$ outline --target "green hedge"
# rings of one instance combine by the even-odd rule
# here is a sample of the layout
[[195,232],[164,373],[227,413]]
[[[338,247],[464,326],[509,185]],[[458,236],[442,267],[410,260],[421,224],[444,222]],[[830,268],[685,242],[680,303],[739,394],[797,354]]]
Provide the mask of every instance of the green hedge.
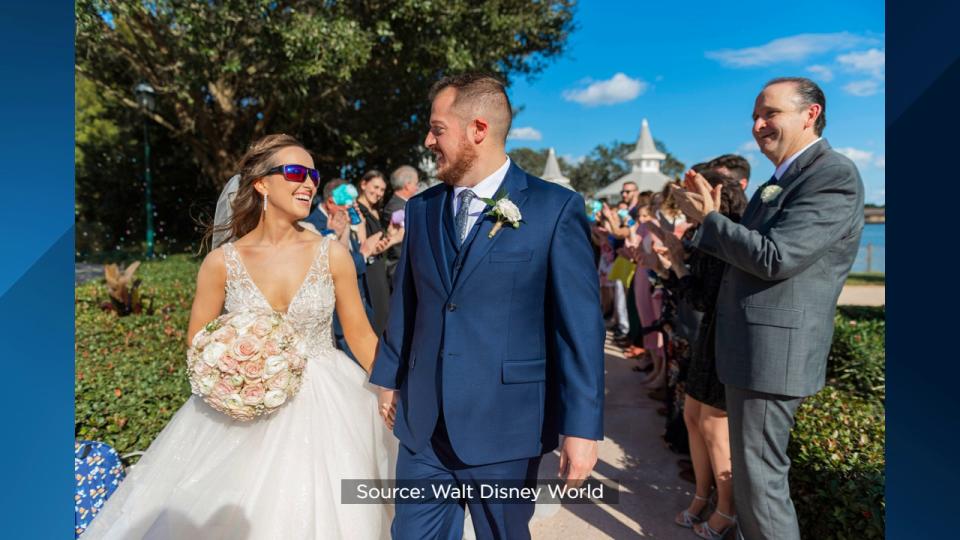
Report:
[[881,404],[829,386],[818,394],[805,400],[798,411],[788,453],[793,461],[790,474],[791,493],[797,512],[803,538],[830,539],[884,538],[885,510],[884,488],[885,484],[884,466],[885,414]]
[[835,318],[834,336],[827,367],[827,378],[830,385],[855,394],[867,400],[885,401],[885,320],[882,310],[878,313],[876,308],[848,308],[840,311]]
[[188,256],[178,255],[162,261],[144,263],[137,273],[143,280],[142,292],[153,301],[154,314],[119,317],[114,313],[103,311],[100,306],[108,298],[103,279],[78,285],[76,291],[75,435],[80,438],[104,441],[112,445],[122,454],[137,450],[144,450],[189,396],[190,390],[185,371],[186,331],[199,262]]

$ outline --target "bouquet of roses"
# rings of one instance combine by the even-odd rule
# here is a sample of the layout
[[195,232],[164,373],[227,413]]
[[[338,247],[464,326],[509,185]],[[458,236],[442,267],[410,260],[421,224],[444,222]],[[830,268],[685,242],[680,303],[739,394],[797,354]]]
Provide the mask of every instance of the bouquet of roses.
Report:
[[215,409],[236,419],[246,421],[261,415],[273,413],[299,390],[307,358],[298,350],[299,337],[292,326],[285,322],[282,314],[265,311],[242,310],[223,315],[211,322],[195,336],[187,354],[188,372],[192,391]]

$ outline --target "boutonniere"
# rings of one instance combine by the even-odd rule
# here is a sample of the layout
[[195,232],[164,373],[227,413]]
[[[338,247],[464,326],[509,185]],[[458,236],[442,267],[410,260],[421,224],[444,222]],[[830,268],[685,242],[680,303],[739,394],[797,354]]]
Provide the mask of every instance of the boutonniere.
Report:
[[521,213],[515,203],[510,200],[507,194],[498,193],[494,199],[480,198],[484,203],[492,207],[486,214],[494,217],[496,221],[489,233],[487,238],[492,238],[497,234],[504,224],[509,224],[515,229],[519,228],[522,218]]
[[761,195],[761,199],[763,203],[769,203],[777,198],[782,191],[782,187],[775,185],[768,185],[762,190]]

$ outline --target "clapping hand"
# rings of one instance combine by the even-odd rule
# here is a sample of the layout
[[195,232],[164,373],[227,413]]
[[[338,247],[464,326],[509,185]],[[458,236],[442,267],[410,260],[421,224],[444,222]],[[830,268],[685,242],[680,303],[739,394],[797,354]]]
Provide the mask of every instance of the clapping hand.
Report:
[[652,222],[648,224],[648,230],[659,239],[662,244],[666,247],[674,258],[681,260],[684,252],[683,244],[681,240],[674,235],[664,230],[657,224]]
[[702,223],[705,217],[712,212],[717,211],[720,206],[721,192],[722,186],[719,184],[712,188],[703,176],[692,170],[688,170],[685,175],[683,189],[671,184],[670,188],[679,208],[691,222]]
[[361,254],[365,257],[369,257],[378,254],[383,250],[377,251],[379,244],[383,238],[383,232],[377,232],[367,237],[364,241],[360,248]]

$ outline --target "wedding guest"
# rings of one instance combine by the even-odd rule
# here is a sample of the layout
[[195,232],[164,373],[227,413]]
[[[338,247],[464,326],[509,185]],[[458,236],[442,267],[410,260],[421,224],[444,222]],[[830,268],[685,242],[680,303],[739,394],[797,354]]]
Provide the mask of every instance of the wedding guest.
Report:
[[736,179],[742,190],[746,191],[749,181],[751,167],[747,159],[739,155],[733,154],[724,154],[713,159],[706,164],[707,168],[713,169],[726,176]]
[[[726,408],[724,387],[718,377],[715,364],[716,312],[716,301],[726,264],[722,260],[697,250],[691,251],[685,265],[683,245],[666,231],[655,231],[664,239],[665,247],[658,251],[661,261],[679,281],[676,291],[691,303],[693,307],[704,314],[693,348],[686,379],[684,413],[696,482],[696,492],[693,502],[674,519],[680,526],[693,527],[698,537],[711,538],[710,531],[721,534],[735,525],[728,422]],[[713,186],[722,186],[720,206],[717,211],[734,223],[738,223],[748,203],[737,179],[729,178],[714,170],[706,170],[701,175]],[[703,526],[700,522],[712,485],[716,484],[717,498],[716,508]]]
[[[381,224],[385,229],[393,220],[393,214],[405,208],[406,202],[418,192],[420,186],[418,170],[409,165],[400,165],[390,175],[390,184],[393,191],[393,195],[384,206],[382,216]],[[396,245],[389,248],[385,254],[385,262],[387,277],[392,292],[395,268],[400,258],[401,245]]]
[[[322,199],[305,220],[300,223],[312,227],[323,236],[333,236],[348,249],[353,260],[363,303],[369,320],[372,316],[371,299],[366,276],[367,265],[366,260],[375,253],[382,234],[376,234],[368,238],[365,229],[361,227],[362,237],[351,234],[350,220],[347,207],[339,205],[335,202],[333,195],[334,189],[348,182],[342,179],[333,179],[326,182],[322,190]],[[346,341],[341,322],[335,313],[333,321],[333,330],[338,348],[346,353],[351,359],[356,360]]]
[[386,187],[386,183],[382,173],[376,170],[371,170],[364,174],[359,183],[358,209],[362,213],[367,237],[373,237],[379,233],[383,239],[372,254],[366,260],[366,278],[373,315],[370,323],[378,337],[384,328],[388,317],[390,290],[386,268],[386,262],[383,255],[385,250],[397,245],[402,241],[403,228],[389,225],[385,228],[382,224],[379,205],[382,201]]
[[787,446],[796,411],[803,398],[819,391],[825,384],[826,364],[833,333],[833,320],[840,291],[856,257],[863,226],[864,187],[856,167],[850,159],[831,148],[823,136],[826,100],[822,90],[811,79],[778,78],[767,83],[756,98],[753,111],[753,135],[762,153],[776,166],[774,176],[756,191],[739,224],[718,212],[721,193],[695,172],[687,172],[684,190],[678,191],[678,204],[689,219],[701,224],[692,242],[695,248],[728,263],[717,300],[716,331],[716,364],[720,380],[724,383],[729,420],[735,497],[740,518],[740,531],[745,539],[800,539],[799,529],[789,489]]
[[650,212],[650,205],[638,208],[638,223],[633,232],[639,239],[640,243],[637,253],[635,278],[634,299],[641,323],[643,335],[643,348],[647,354],[653,367],[652,371],[640,384],[652,389],[662,387],[666,376],[663,361],[663,336],[656,327],[662,310],[661,292],[650,279],[657,279],[648,272],[657,263],[653,250],[654,244],[659,244],[659,240],[652,236],[646,224],[657,221]]

